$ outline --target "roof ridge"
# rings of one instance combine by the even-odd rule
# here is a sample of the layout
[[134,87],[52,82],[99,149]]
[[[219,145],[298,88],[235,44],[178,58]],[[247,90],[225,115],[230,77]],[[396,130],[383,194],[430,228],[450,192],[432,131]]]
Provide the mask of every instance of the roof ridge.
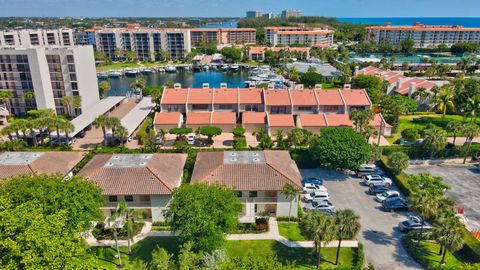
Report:
[[301,186],[299,186],[291,179],[282,172],[277,169],[277,168],[271,165],[268,161],[268,160],[267,158],[265,164],[270,167],[274,170],[280,174],[284,177],[295,186],[299,187]]
[[148,164],[147,163],[146,169],[158,180],[171,192],[173,192],[173,189],[168,185],[161,179],[149,168]]

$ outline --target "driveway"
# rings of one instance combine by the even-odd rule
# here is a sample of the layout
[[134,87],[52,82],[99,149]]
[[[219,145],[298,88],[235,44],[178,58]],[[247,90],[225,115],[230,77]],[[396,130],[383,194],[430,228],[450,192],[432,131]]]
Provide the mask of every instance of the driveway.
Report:
[[397,228],[398,223],[406,219],[408,213],[404,212],[397,212],[393,213],[381,211],[381,204],[375,201],[372,195],[366,193],[368,187],[361,185],[361,178],[354,178],[341,172],[323,169],[301,170],[302,177],[315,176],[325,180],[323,184],[327,187],[332,203],[335,205],[336,209],[351,208],[360,216],[361,230],[357,238],[364,246],[366,263],[372,263],[376,269],[422,269],[406,252],[401,243],[401,238],[403,235]]
[[451,197],[455,202],[457,204],[465,209],[465,216],[467,219],[467,227],[470,229],[480,229],[480,209],[479,205],[480,199],[480,169],[472,165],[426,165],[424,166],[410,166],[406,171],[407,174],[411,174],[428,173],[434,176],[442,177],[445,183],[450,184],[451,188],[447,193],[447,196]]

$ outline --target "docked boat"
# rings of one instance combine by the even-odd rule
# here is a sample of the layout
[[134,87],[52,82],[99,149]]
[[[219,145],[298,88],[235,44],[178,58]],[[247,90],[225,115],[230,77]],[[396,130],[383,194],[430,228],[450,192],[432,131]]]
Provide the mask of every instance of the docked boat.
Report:
[[97,73],[97,78],[101,79],[105,79],[108,78],[108,73],[106,72],[101,72]]
[[228,71],[229,69],[229,65],[225,64],[226,65],[222,65],[221,68],[222,71]]
[[150,74],[154,72],[152,69],[146,68],[142,70],[142,73],[146,74]]
[[139,71],[134,69],[129,68],[125,68],[124,71],[125,75],[128,76],[137,76],[139,73]]
[[176,72],[176,70],[177,70],[175,66],[170,65],[166,65],[168,66],[165,66],[165,71],[168,72]]
[[155,69],[159,72],[163,73],[164,71],[165,73],[165,69],[162,67],[156,67]]
[[240,65],[233,64],[235,65],[231,65],[230,68],[231,71],[238,71],[240,67],[238,66]]
[[114,70],[110,71],[109,70],[108,77],[117,78],[122,76],[123,75],[122,72]]

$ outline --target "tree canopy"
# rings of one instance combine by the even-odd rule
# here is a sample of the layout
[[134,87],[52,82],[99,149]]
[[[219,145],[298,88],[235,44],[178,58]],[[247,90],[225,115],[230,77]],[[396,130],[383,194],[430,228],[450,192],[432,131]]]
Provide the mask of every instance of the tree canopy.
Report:
[[321,129],[321,135],[313,140],[313,141],[310,145],[309,151],[311,158],[319,163],[320,165],[331,168],[354,169],[358,168],[362,164],[366,162],[370,158],[371,152],[371,148],[363,136],[349,127],[325,127]]

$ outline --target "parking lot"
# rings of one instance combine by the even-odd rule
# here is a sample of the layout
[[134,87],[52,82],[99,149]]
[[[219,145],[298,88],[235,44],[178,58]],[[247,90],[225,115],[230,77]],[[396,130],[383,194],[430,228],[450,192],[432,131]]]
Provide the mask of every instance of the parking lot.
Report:
[[386,212],[382,210],[381,204],[375,201],[373,196],[367,193],[368,187],[362,185],[360,178],[352,177],[336,170],[317,169],[301,170],[302,177],[316,177],[325,180],[324,184],[328,191],[330,198],[336,209],[351,208],[360,216],[361,230],[358,236],[358,240],[364,244],[365,255],[367,263],[372,263],[376,269],[422,269],[406,252],[401,243],[402,234],[397,227],[399,222],[406,220],[408,212]]
[[467,219],[467,227],[470,229],[480,229],[480,169],[471,165],[427,165],[425,166],[411,166],[405,171],[409,174],[429,173],[434,176],[438,176],[443,178],[444,182],[450,184],[451,188],[447,193],[457,204],[465,209],[465,215]]

